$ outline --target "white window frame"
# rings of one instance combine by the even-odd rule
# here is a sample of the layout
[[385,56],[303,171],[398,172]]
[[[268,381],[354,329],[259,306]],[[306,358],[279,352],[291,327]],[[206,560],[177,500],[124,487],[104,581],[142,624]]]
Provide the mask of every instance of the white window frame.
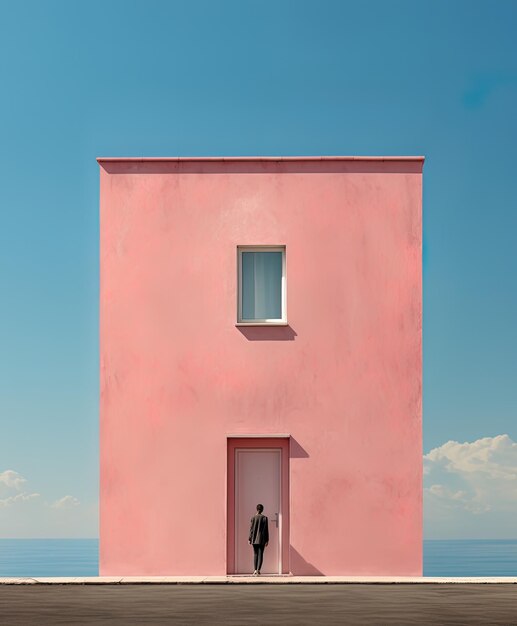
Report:
[[[286,285],[286,245],[275,246],[271,245],[251,246],[244,245],[242,246],[237,246],[237,263],[238,267],[237,296],[237,326],[287,326],[287,308]],[[243,252],[282,252],[281,307],[282,317],[277,319],[262,319],[248,320],[242,318],[242,256]]]

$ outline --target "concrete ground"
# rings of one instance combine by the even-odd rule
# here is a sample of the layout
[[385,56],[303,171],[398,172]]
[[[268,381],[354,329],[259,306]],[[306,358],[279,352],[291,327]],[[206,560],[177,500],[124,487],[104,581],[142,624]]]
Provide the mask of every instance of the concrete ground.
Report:
[[473,626],[479,624],[509,626],[517,625],[517,584],[496,584],[298,584],[294,585],[260,584],[231,585],[225,584],[127,584],[48,584],[0,585],[0,623],[4,626],[99,624],[112,626],[178,624],[187,626],[216,625],[232,626],[257,625],[265,626],[288,625],[305,626],[342,624],[380,626],[415,624],[464,625]]

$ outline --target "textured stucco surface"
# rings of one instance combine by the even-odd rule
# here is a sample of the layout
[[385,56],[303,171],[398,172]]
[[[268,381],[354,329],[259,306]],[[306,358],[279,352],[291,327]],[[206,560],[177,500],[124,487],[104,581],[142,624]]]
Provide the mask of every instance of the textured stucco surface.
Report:
[[[159,162],[101,162],[100,427],[101,482],[100,575],[224,575],[227,570],[227,434],[290,434],[290,569],[294,574],[357,575],[422,575],[421,336],[422,324],[421,251],[422,161],[335,161],[293,162]],[[288,327],[236,327],[236,246],[264,244],[287,246],[287,297]]]

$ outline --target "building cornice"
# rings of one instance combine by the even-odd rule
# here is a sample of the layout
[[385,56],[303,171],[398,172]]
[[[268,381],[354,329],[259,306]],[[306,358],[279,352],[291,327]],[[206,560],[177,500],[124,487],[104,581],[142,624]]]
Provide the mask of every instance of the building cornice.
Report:
[[256,157],[97,157],[98,163],[121,162],[321,162],[344,161],[389,162],[424,162],[425,156],[258,156]]

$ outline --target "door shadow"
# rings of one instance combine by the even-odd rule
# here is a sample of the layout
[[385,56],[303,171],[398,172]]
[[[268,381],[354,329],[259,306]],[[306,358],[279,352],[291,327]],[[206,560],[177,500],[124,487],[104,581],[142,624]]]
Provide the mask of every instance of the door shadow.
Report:
[[309,458],[309,455],[303,447],[299,443],[295,438],[291,436],[290,439],[289,450],[289,454],[290,458]]
[[323,576],[324,574],[313,565],[304,559],[294,547],[290,544],[290,567],[292,575],[307,576]]
[[293,341],[298,334],[289,326],[238,326],[236,327],[243,336],[250,341]]

